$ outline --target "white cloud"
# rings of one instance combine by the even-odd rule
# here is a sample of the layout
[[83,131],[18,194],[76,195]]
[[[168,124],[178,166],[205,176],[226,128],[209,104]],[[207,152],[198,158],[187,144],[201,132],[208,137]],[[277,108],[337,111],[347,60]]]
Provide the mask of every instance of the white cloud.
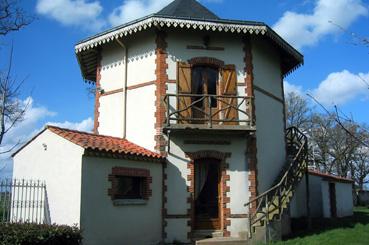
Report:
[[110,24],[114,26],[122,24],[141,17],[154,13],[158,11],[173,1],[171,0],[127,0],[123,1],[122,5],[114,9],[112,13],[110,14],[109,19]]
[[326,79],[319,84],[318,88],[314,89],[312,92],[315,98],[321,103],[328,106],[331,105],[341,105],[346,103],[354,99],[365,99],[369,98],[369,91],[368,87],[362,79],[369,82],[369,73],[363,74],[364,73],[354,74],[346,70],[339,72],[335,72],[328,75]]
[[317,0],[314,10],[311,14],[306,14],[287,11],[277,22],[273,27],[280,35],[297,48],[300,49],[305,46],[311,46],[319,42],[319,40],[328,35],[333,34],[339,31],[338,27],[329,22],[332,22],[344,28],[349,27],[355,20],[361,16],[367,16],[368,11],[361,0]]
[[81,27],[85,29],[94,31],[99,30],[105,25],[105,21],[100,18],[100,14],[102,13],[103,9],[99,1],[77,0],[38,0],[36,7],[38,13],[49,17],[67,26],[72,26]]
[[286,81],[284,81],[284,92],[286,96],[289,93],[293,92],[301,96],[305,95],[304,94],[302,86],[298,86],[290,83]]
[[50,125],[51,125],[59,127],[71,129],[81,131],[85,131],[89,132],[92,131],[94,122],[92,118],[91,119],[90,117],[86,119],[81,121],[82,122],[71,122],[67,121],[63,122],[49,122],[45,124]]

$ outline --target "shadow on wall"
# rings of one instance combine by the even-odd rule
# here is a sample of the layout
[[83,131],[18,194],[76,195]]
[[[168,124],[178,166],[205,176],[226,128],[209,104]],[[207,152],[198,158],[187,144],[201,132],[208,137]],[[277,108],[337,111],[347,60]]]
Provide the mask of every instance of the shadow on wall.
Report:
[[291,219],[291,223],[292,231],[291,235],[283,238],[288,239],[299,237],[303,237],[313,235],[317,235],[324,232],[335,229],[340,228],[354,228],[357,224],[368,225],[369,223],[369,207],[357,207],[354,211],[354,215],[350,217],[338,218],[312,218],[312,228],[308,231],[307,220],[306,218]]

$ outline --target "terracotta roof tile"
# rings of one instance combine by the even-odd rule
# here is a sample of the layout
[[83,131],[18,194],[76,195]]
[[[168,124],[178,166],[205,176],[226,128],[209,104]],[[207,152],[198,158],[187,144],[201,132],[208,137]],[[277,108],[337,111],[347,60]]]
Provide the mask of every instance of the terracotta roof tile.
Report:
[[45,127],[52,132],[82,147],[86,149],[97,151],[102,151],[114,153],[135,156],[133,155],[155,159],[163,160],[164,158],[159,154],[151,151],[135,144],[125,139],[110,136],[100,135],[84,132],[52,126],[49,125]]
[[350,183],[354,182],[353,180],[348,178],[344,178],[339,176],[334,175],[320,172],[321,171],[313,170],[310,169],[308,170],[309,174],[322,177],[325,178],[335,181],[340,182],[345,182]]

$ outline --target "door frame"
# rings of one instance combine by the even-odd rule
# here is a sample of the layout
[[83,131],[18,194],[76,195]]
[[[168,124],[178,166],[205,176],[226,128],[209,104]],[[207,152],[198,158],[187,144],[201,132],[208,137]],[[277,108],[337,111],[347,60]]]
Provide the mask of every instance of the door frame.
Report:
[[[196,165],[205,163],[217,168],[217,182],[216,186],[217,190],[217,194],[216,201],[218,209],[217,225],[218,226],[213,229],[217,230],[221,230],[222,228],[222,187],[221,160],[213,158],[201,158],[194,160],[195,169],[194,174],[194,196],[196,196],[196,177],[197,173],[196,169]],[[194,228],[198,227],[198,223],[196,212],[196,200],[194,199],[195,204],[193,212],[194,212],[194,218],[193,220],[194,224]],[[211,228],[197,228],[197,230],[211,230]],[[211,221],[211,219],[208,220]]]
[[229,191],[228,183],[230,176],[226,174],[229,165],[226,161],[231,157],[231,152],[223,152],[211,150],[203,150],[201,151],[189,152],[185,152],[186,155],[190,160],[187,165],[189,171],[189,175],[187,175],[187,179],[189,182],[188,190],[189,194],[189,198],[187,200],[190,205],[190,207],[188,211],[190,220],[189,219],[188,225],[190,228],[189,236],[190,238],[195,230],[195,214],[194,210],[195,206],[194,193],[195,189],[194,187],[195,181],[194,177],[195,165],[195,160],[202,158],[212,158],[220,160],[220,169],[221,179],[220,183],[221,193],[221,201],[222,206],[220,210],[220,229],[223,233],[224,236],[228,236],[229,234],[226,228],[230,225],[228,221],[230,214],[230,210],[225,206],[230,202],[230,198],[226,196]]

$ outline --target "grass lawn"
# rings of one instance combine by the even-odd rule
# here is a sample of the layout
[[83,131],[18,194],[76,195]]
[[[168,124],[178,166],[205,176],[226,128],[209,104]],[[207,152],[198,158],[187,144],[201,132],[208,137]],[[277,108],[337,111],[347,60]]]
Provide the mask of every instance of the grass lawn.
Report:
[[284,241],[274,243],[272,244],[279,245],[306,244],[313,245],[317,244],[332,245],[336,245],[345,244],[350,245],[369,244],[369,207],[359,207],[354,209],[354,216],[345,218],[333,219],[323,219],[317,220],[313,222],[313,228],[309,231],[302,231],[295,234],[294,237]]

